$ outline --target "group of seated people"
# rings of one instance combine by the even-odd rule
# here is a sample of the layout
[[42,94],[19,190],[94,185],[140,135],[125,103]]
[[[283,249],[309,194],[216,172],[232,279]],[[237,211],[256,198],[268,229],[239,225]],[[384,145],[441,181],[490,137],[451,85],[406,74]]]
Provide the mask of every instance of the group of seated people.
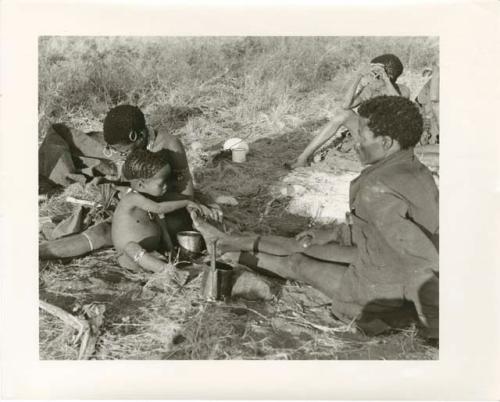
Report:
[[[421,140],[425,124],[418,104],[409,100],[409,89],[396,82],[404,67],[396,56],[388,54],[376,58],[356,76],[348,90],[340,111],[310,143],[291,167],[296,168],[307,165],[312,154],[343,127],[348,129],[360,162],[366,167],[350,186],[348,221],[325,228],[307,230],[292,238],[251,234],[226,234],[209,221],[222,221],[222,209],[215,204],[205,205],[194,200],[193,184],[185,151],[178,138],[169,133],[149,128],[140,109],[129,105],[121,105],[110,110],[104,121],[102,139],[96,135],[88,158],[112,160],[117,167],[116,173],[125,183],[112,218],[91,227],[81,233],[42,243],[39,248],[41,259],[75,257],[109,245],[116,248],[120,265],[128,269],[143,269],[154,272],[169,269],[160,252],[176,247],[176,232],[194,228],[201,233],[208,245],[217,242],[219,251],[229,259],[246,266],[305,283],[321,291],[332,300],[332,310],[338,318],[349,321],[391,316],[395,311],[408,310],[407,316],[413,315],[425,337],[436,340],[439,336],[439,241],[438,190],[431,173],[415,156],[414,148]],[[82,154],[75,147],[76,140],[65,140],[71,144],[64,150],[71,155]],[[64,157],[62,153],[47,174],[49,178]]]

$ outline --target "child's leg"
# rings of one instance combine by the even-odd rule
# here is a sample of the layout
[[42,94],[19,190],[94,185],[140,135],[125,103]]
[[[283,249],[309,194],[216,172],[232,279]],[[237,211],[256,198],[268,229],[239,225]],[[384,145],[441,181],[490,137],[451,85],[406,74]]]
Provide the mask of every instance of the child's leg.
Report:
[[121,254],[117,259],[120,266],[131,271],[139,272],[143,271],[141,267],[135,262],[126,254]]
[[305,149],[297,159],[297,161],[291,166],[294,168],[308,165],[307,161],[313,153],[334,136],[342,125],[346,126],[350,130],[346,123],[352,126],[353,118],[357,115],[351,110],[345,110],[341,109],[336,114],[317,136],[309,143]]
[[135,263],[144,269],[150,271],[155,272],[159,272],[164,270],[170,267],[170,265],[164,261],[160,260],[154,253],[147,252],[142,246],[135,242],[129,242],[124,249],[125,254]]
[[46,242],[39,245],[39,259],[51,259],[75,257],[80,256],[101,248],[113,245],[111,237],[111,224],[108,222],[103,222],[89,228],[85,231],[79,234],[73,235],[59,239]]

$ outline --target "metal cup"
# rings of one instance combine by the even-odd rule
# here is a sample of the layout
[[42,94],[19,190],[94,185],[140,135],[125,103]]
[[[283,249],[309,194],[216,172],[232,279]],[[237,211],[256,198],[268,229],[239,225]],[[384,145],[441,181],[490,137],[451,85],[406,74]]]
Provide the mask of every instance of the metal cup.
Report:
[[177,234],[178,243],[183,253],[189,256],[194,256],[200,254],[203,248],[203,239],[200,233],[196,231],[182,231]]

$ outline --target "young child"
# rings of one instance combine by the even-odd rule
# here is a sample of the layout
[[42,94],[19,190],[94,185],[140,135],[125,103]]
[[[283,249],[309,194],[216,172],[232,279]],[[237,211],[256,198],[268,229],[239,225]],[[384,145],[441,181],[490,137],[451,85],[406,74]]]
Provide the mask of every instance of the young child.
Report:
[[297,159],[290,167],[293,169],[308,165],[308,159],[323,145],[335,135],[341,126],[347,128],[353,136],[357,135],[358,130],[358,121],[357,116],[354,110],[363,102],[374,97],[384,95],[410,97],[410,92],[407,87],[396,82],[403,71],[403,66],[399,58],[392,54],[384,54],[372,59],[369,65],[361,69],[356,75],[344,97],[344,101],[341,108],[336,114],[317,136],[309,143],[305,149]]
[[142,149],[135,149],[125,160],[122,171],[124,178],[130,181],[131,188],[122,197],[113,216],[112,225],[112,241],[117,251],[121,253],[118,260],[121,266],[130,269],[137,269],[141,267],[149,271],[159,272],[167,267],[166,263],[160,259],[161,255],[156,251],[171,249],[172,243],[163,219],[159,215],[185,208],[189,210],[195,210],[203,215],[210,215],[209,209],[188,199],[183,200],[156,202],[155,198],[165,196],[168,190],[168,182],[172,172],[168,159],[168,153],[163,150],[155,153]]

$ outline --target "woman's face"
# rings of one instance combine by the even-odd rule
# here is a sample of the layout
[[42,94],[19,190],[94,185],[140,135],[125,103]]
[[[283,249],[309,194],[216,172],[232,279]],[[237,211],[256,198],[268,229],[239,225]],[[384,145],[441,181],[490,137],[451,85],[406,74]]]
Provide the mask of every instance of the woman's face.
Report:
[[106,145],[104,150],[104,154],[108,157],[122,159],[127,157],[127,156],[134,148],[138,147],[145,148],[148,142],[148,131],[146,127],[145,129],[138,133],[132,132],[129,134],[129,138],[130,142],[113,144],[114,145]]

